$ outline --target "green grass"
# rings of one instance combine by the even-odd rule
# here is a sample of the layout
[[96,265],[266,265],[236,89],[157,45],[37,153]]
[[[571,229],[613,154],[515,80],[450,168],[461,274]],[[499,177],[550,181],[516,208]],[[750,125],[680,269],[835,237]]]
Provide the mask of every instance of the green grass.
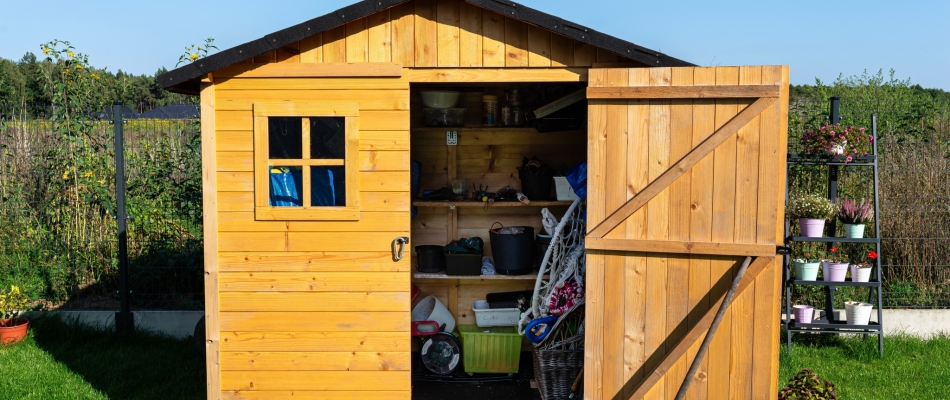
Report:
[[138,332],[128,336],[118,335],[112,330],[99,330],[72,322],[64,322],[54,317],[42,317],[31,320],[29,336],[20,343],[0,348],[0,399],[203,399],[205,395],[205,377],[204,360],[195,350],[190,340],[181,340],[159,335]]
[[845,399],[948,399],[950,395],[950,334],[925,340],[909,336],[885,336],[883,358],[879,355],[876,336],[869,336],[866,341],[857,335],[812,335],[796,334],[793,341],[792,354],[788,355],[783,341],[780,366],[779,387],[784,387],[788,380],[803,368],[810,368],[821,377],[835,384],[840,398]]

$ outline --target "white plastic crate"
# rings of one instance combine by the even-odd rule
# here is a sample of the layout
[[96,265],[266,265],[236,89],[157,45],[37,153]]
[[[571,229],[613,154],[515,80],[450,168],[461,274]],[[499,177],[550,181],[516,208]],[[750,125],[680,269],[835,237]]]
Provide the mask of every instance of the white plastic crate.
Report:
[[554,177],[555,184],[557,197],[557,201],[572,201],[578,199],[578,196],[575,194],[566,177]]
[[476,318],[476,325],[481,328],[488,327],[498,327],[517,326],[521,313],[518,308],[490,309],[487,301],[483,300],[475,300],[473,304],[472,308]]

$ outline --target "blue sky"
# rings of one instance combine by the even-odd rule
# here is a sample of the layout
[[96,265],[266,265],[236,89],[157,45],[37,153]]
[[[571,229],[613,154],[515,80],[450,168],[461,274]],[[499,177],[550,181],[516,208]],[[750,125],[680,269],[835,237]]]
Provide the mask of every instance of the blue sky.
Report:
[[[910,77],[916,84],[950,90],[950,0],[906,0],[901,2],[872,0],[796,1],[699,0],[661,1],[615,0],[520,0],[522,4],[700,65],[737,65],[790,64],[793,84],[812,83],[816,77],[831,82],[841,73],[849,75],[895,68],[900,79]],[[271,1],[227,0],[196,1],[168,0],[160,2],[87,0],[79,1],[44,0],[42,9],[35,2],[6,1],[0,17],[0,57],[17,60],[27,51],[38,53],[39,45],[55,38],[70,40],[80,51],[89,54],[93,65],[140,74],[151,74],[161,66],[173,68],[185,46],[213,36],[222,50],[255,39],[264,35],[351,4],[357,0]]]

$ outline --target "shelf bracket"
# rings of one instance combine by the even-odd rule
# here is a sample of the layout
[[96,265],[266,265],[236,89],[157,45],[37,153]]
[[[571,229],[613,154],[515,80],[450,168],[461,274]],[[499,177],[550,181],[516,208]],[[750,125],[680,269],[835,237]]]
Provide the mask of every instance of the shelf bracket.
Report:
[[457,146],[458,142],[458,132],[456,131],[447,131],[446,134],[446,144],[449,146]]

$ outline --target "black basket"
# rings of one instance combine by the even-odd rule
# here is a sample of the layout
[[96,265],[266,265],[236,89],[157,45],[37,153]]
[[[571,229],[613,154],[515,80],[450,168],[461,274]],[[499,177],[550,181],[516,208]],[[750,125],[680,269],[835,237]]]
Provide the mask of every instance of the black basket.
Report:
[[447,275],[481,275],[481,266],[482,254],[445,254],[446,266],[446,271]]
[[[535,376],[539,391],[544,400],[556,400],[567,399],[571,391],[571,387],[579,374],[584,368],[584,350],[542,350],[535,348],[533,352]],[[583,398],[582,390],[579,390],[578,398]]]
[[493,228],[489,231],[492,255],[495,265],[496,273],[504,275],[522,275],[531,273],[533,269],[535,256],[534,235],[533,227],[527,226],[519,226],[515,228],[522,228],[524,233],[518,234],[497,234]]
[[550,244],[553,239],[553,236],[543,235],[539,234],[535,240],[536,252],[535,261],[536,265],[540,268],[545,254]]
[[533,290],[529,290],[527,291],[518,291],[510,292],[490,293],[486,294],[486,300],[490,309],[515,308],[519,306],[519,299],[524,299],[525,302],[529,307],[531,303],[531,298],[533,295]]
[[418,263],[417,268],[418,272],[429,273],[437,273],[442,271],[445,267],[446,261],[442,246],[432,245],[422,245],[420,246],[415,246],[418,259]]
[[553,176],[547,174],[538,176],[520,170],[519,175],[522,186],[521,192],[531,200],[549,200],[553,196],[551,196],[553,184]]

